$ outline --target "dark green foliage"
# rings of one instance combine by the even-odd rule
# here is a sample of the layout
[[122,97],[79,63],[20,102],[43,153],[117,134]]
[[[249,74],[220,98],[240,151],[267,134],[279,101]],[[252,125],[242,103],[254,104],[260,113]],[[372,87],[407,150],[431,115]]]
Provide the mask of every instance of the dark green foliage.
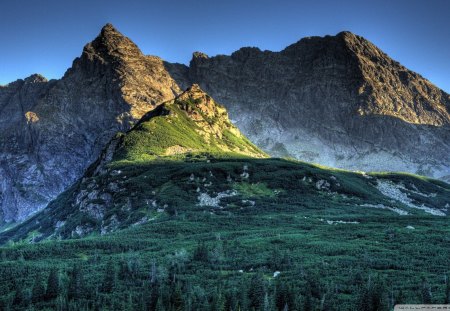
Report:
[[209,251],[205,243],[202,243],[198,245],[194,251],[193,258],[193,260],[198,261],[204,262],[208,262],[209,260]]
[[116,270],[114,262],[111,260],[109,260],[105,270],[105,274],[103,280],[102,287],[102,291],[107,293],[111,293],[113,291],[116,284]]
[[70,279],[68,287],[68,296],[69,300],[75,300],[83,298],[85,295],[84,276],[80,265],[78,264],[77,264],[73,266],[70,276]]
[[46,295],[46,299],[48,300],[55,299],[60,291],[60,279],[58,269],[54,268],[50,270],[50,271],[47,282]]
[[425,278],[422,279],[421,291],[422,303],[425,304],[431,304],[432,302],[432,297],[431,290],[430,286]]
[[[2,234],[1,238],[15,237],[17,242],[0,248],[0,303],[3,309],[24,310],[31,308],[39,310],[266,310],[385,310],[395,302],[418,303],[425,301],[440,302],[448,299],[448,287],[441,277],[448,273],[448,255],[450,251],[450,224],[447,217],[435,217],[388,200],[373,188],[373,180],[354,173],[325,169],[307,164],[277,159],[218,159],[207,155],[187,161],[166,161],[126,165],[114,164],[105,175],[86,178],[87,182],[94,181],[99,188],[105,188],[112,182],[119,182],[126,191],[114,193],[114,204],[105,211],[105,218],[115,214],[120,222],[118,231],[105,235],[93,233],[85,237],[58,241],[53,239],[58,236],[69,237],[80,223],[100,228],[102,223],[71,208],[74,192],[87,187],[80,182],[53,203],[45,213],[40,213],[25,223]],[[436,193],[436,197],[426,199],[442,202],[449,198],[447,186],[428,180],[408,176],[408,181],[418,185],[418,190]],[[223,198],[218,206],[199,206],[197,187],[212,196],[225,190],[238,191],[235,196]],[[383,203],[408,210],[409,215],[401,216],[388,210],[363,207],[363,203],[374,204]],[[315,182],[321,179],[332,180],[331,175],[336,179],[331,185],[330,193],[316,189]],[[39,243],[28,243],[30,231],[42,233],[43,240]],[[67,219],[66,225],[55,234],[52,220]],[[168,205],[161,214],[145,200],[155,200],[160,206]],[[139,225],[134,225],[144,214],[154,220]],[[379,175],[385,178],[401,178],[396,175]],[[245,166],[249,176],[241,177]],[[111,174],[113,170],[121,170],[122,174]],[[42,281],[35,285],[39,275]],[[411,224],[415,229],[407,229]]]
[[40,301],[44,299],[46,291],[44,281],[41,275],[42,274],[38,274],[33,285],[32,290],[32,302],[35,303]]
[[253,275],[250,282],[250,286],[248,294],[249,300],[249,307],[252,309],[257,310],[261,310],[264,303],[265,291],[265,283],[264,278],[262,273],[258,273]]

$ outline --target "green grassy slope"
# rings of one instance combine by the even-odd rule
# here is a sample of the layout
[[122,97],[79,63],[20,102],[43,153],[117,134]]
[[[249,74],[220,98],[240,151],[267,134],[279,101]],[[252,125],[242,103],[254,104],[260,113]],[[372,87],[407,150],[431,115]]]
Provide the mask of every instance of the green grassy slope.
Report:
[[130,132],[117,136],[82,179],[61,195],[44,210],[20,225],[0,233],[0,256],[0,309],[21,310],[32,307],[36,309],[88,310],[286,310],[362,310],[389,310],[395,302],[430,302],[441,303],[450,298],[448,279],[450,267],[450,224],[448,216],[450,185],[423,177],[396,173],[372,174],[348,172],[285,159],[269,159],[243,136],[229,121],[224,110],[196,87],[181,97],[149,113]]
[[[446,296],[446,278],[449,274],[450,224],[447,216],[435,216],[387,198],[373,186],[380,178],[342,171],[328,170],[307,164],[275,159],[210,159],[210,161],[154,163],[113,167],[120,174],[92,177],[75,187],[96,183],[98,190],[114,182],[127,191],[114,194],[115,205],[104,214],[104,220],[97,220],[86,213],[76,213],[66,219],[66,225],[55,231],[50,219],[64,219],[63,197],[49,208],[44,217],[31,219],[28,236],[0,249],[2,259],[0,266],[5,304],[16,296],[17,287],[32,292],[38,274],[46,281],[52,269],[56,267],[61,277],[61,291],[59,299],[38,299],[34,305],[39,308],[61,304],[78,308],[95,309],[95,305],[107,309],[122,310],[128,308],[147,310],[145,306],[160,302],[166,310],[201,310],[226,310],[215,306],[217,298],[246,310],[263,310],[265,293],[269,304],[289,304],[289,310],[303,310],[309,302],[314,309],[320,309],[324,295],[327,310],[370,310],[359,307],[367,299],[374,299],[383,305],[383,311],[396,299],[411,303],[419,303],[427,299],[427,290],[432,292],[432,302],[443,303]],[[437,204],[449,199],[449,186],[439,182],[407,176],[409,184],[422,191],[431,189]],[[73,294],[74,268],[80,269],[83,277],[81,294]],[[360,205],[382,203],[407,211],[409,215],[400,215],[393,211]],[[71,235],[83,223],[86,236],[82,238],[57,241],[51,239]],[[221,192],[230,195],[202,206],[199,199],[204,193],[215,199]],[[114,272],[114,289],[103,290],[111,271],[110,264]],[[111,234],[101,235],[101,231],[111,225],[109,219],[115,219],[117,226]],[[41,235],[53,234],[49,240],[34,244],[28,242]],[[330,181],[330,189],[317,189],[316,184],[321,180]],[[259,300],[252,291],[255,282],[262,286]],[[392,174],[384,177],[404,182],[404,176]],[[151,273],[157,273],[158,283],[151,283]],[[171,299],[177,292],[179,301]],[[32,303],[25,299],[21,306]]]

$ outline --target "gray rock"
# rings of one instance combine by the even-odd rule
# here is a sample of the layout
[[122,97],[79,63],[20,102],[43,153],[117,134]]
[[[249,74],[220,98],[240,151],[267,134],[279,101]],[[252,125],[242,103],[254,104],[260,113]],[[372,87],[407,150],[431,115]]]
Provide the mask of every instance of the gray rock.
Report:
[[348,32],[342,32],[335,36],[305,38],[279,52],[262,51],[257,48],[243,48],[228,56],[223,55],[209,57],[202,53],[194,53],[189,66],[165,63],[168,70],[182,88],[197,82],[203,89],[227,108],[230,117],[246,136],[271,155],[294,157],[298,159],[346,169],[370,171],[405,171],[450,180],[450,96],[419,75],[403,67],[365,39]]
[[44,207],[60,193],[81,176],[89,164],[96,160],[107,142],[119,131],[126,131],[148,111],[160,103],[170,99],[181,91],[165,69],[161,59],[143,55],[135,44],[108,24],[94,41],[85,46],[81,57],[77,58],[61,80],[48,81],[40,75],[33,75],[24,80],[19,80],[0,88],[0,222],[22,220],[32,213]]

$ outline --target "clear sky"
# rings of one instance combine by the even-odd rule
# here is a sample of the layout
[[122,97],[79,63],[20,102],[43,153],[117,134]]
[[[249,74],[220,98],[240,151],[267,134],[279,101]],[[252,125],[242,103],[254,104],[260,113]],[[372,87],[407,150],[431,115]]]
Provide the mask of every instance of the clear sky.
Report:
[[49,78],[60,78],[75,58],[80,55],[83,46],[97,35],[104,24],[111,22],[120,31],[132,39],[145,54],[157,55],[170,62],[188,63],[193,51],[201,51],[209,55],[229,54],[243,46],[256,46],[262,49],[278,51],[306,36],[335,34],[343,30],[348,30],[365,37],[377,45],[389,55],[407,67],[421,74],[446,91],[450,93],[450,0],[379,0],[371,1],[353,0],[317,0],[313,1],[287,0],[164,0],[154,1],[120,0],[0,0],[0,85],[38,72]]

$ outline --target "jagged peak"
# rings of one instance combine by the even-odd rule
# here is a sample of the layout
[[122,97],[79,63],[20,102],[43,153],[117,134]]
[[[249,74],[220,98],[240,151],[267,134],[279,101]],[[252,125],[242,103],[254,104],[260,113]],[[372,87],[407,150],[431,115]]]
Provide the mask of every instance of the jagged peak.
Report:
[[200,86],[197,84],[193,84],[189,87],[182,93],[178,96],[177,95],[177,99],[182,100],[187,98],[191,98],[195,99],[200,98],[206,96],[210,97],[209,96],[206,92],[202,90]]
[[208,59],[209,57],[208,55],[202,52],[198,51],[197,51],[193,53],[193,58],[196,59],[202,58],[204,59]]
[[127,37],[117,30],[111,23],[107,23],[101,30],[99,35],[91,42],[86,45],[82,53],[89,55],[95,54],[103,58],[107,58],[111,56],[144,56],[136,44]]
[[35,73],[24,79],[24,82],[27,83],[39,83],[48,82],[48,79],[43,76],[43,75]]
[[112,32],[119,33],[115,27],[110,23],[108,23],[104,25],[101,30],[101,33],[105,33]]
[[27,77],[22,79],[18,79],[4,85],[0,85],[0,87],[4,88],[16,85],[22,85],[23,83],[27,84],[40,83],[45,83],[49,80],[40,74],[34,73]]
[[336,37],[356,37],[358,36],[350,31],[345,30],[343,31],[342,31],[336,34]]

